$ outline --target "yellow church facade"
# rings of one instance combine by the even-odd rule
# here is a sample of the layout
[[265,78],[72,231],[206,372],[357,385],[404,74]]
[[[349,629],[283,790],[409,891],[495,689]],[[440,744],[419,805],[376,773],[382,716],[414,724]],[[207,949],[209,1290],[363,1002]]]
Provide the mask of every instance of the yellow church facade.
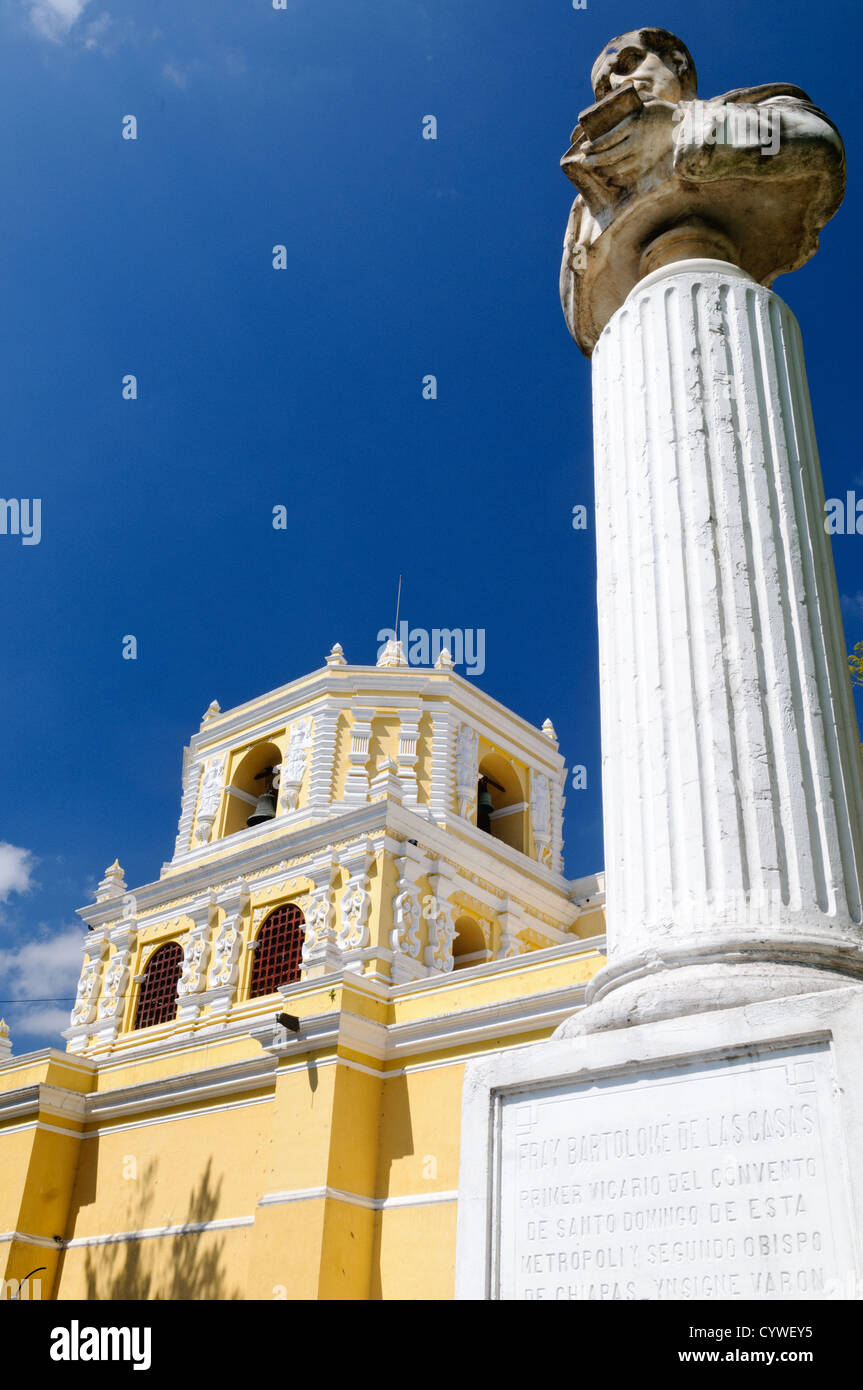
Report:
[[392,641],[375,666],[349,665],[337,644],[319,671],[227,712],[212,704],[184,755],[181,815],[174,853],[156,881],[129,889],[117,861],[107,870],[93,902],[79,912],[87,927],[66,1052],[50,1049],[16,1058],[0,1037],[0,1258],[7,1282],[38,1269],[43,1299],[449,1299],[453,1296],[462,1086],[467,1060],[540,1041],[582,1005],[585,986],[604,961],[604,887],[602,874],[569,881],[562,874],[565,767],[551,723],[535,728],[457,675],[444,651],[433,669],[408,666],[400,643]]

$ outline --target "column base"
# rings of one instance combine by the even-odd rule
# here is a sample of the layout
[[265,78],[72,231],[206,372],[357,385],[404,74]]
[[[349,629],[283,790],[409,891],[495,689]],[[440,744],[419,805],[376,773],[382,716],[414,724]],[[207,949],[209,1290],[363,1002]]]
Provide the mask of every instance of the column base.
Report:
[[593,978],[586,991],[586,1007],[557,1028],[554,1038],[573,1037],[789,997],[812,994],[856,984],[863,986],[863,947],[836,943],[829,939],[815,938],[791,943],[763,943],[729,940],[717,943],[709,952],[694,947],[644,953],[611,962]]

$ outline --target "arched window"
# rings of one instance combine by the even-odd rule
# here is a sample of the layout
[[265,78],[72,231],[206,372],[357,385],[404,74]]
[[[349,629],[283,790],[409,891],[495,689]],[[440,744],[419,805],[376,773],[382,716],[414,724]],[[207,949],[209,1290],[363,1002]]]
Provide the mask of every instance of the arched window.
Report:
[[175,1016],[177,1005],[177,986],[182,969],[183,951],[177,942],[169,942],[157,949],[150,957],[147,963],[145,977],[140,990],[134,1025],[135,1030],[172,1020]]
[[295,904],[286,904],[272,911],[262,924],[256,943],[249,996],[253,998],[274,993],[282,985],[297,982],[300,978],[301,956],[304,937],[304,915]]

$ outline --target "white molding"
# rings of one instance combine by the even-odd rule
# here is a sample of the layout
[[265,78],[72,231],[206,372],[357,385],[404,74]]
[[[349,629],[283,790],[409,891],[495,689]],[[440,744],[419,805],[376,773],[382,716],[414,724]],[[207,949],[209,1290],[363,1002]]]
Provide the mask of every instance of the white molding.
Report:
[[83,1131],[77,1136],[84,1142],[91,1139],[104,1137],[132,1130],[185,1120],[191,1115],[211,1116],[218,1113],[248,1108],[259,1105],[272,1104],[274,1097],[272,1093],[264,1096],[209,1105],[201,1105],[191,1111],[187,1109],[177,1109],[176,1113],[152,1118],[139,1118],[120,1123],[104,1125]]
[[77,1128],[66,1128],[54,1125],[38,1120],[29,1120],[19,1124],[4,1126],[0,1132],[0,1139],[11,1134],[37,1130],[60,1135],[66,1138],[71,1138],[77,1141],[86,1136],[85,1131]]
[[[43,1104],[47,1110],[76,1121],[84,1118],[84,1104],[87,1098],[77,1092],[65,1092],[58,1088],[37,1082],[0,1095],[0,1122],[22,1115],[41,1112]],[[64,1101],[65,1096],[71,1098],[68,1102]]]
[[[500,893],[559,920],[565,926],[572,926],[580,911],[573,899],[574,886],[594,886],[596,875],[572,882],[448,811],[440,824],[393,801],[378,801],[342,811],[331,819],[314,821],[298,829],[280,826],[287,816],[266,823],[271,837],[253,847],[245,837],[257,838],[261,826],[229,836],[232,852],[214,855],[214,844],[206,845],[173,862],[182,865],[163,878],[135,889],[139,933],[160,921],[188,916],[191,902],[172,907],[160,904],[183,898],[195,899],[210,891],[219,891],[241,875],[255,893],[272,877],[275,882],[292,873],[299,878],[307,873],[307,863],[298,862],[325,852],[334,844],[372,839],[378,853],[385,838],[417,839],[428,855],[455,862],[462,875],[472,873],[497,887]],[[79,916],[99,927],[111,917],[110,906],[98,904],[78,909]]]
[[399,1059],[417,1052],[437,1051],[457,1046],[463,1042],[475,1043],[485,1039],[555,1028],[583,1005],[586,981],[520,999],[496,1002],[453,1014],[389,1025],[386,1057]]
[[25,1064],[28,1068],[45,1062],[54,1066],[59,1066],[80,1074],[89,1076],[98,1070],[98,1064],[89,1058],[75,1057],[56,1048],[50,1047],[23,1054],[17,1054],[0,1064],[0,1073]]
[[68,1250],[97,1246],[104,1246],[143,1240],[165,1238],[247,1227],[254,1225],[254,1215],[229,1218],[219,1218],[208,1221],[183,1223],[174,1225],[92,1236],[75,1237],[63,1241],[61,1247],[55,1242],[49,1242],[55,1249],[60,1248]]
[[187,1105],[225,1093],[234,1095],[265,1087],[273,1080],[275,1068],[267,1056],[249,1058],[177,1077],[161,1078],[86,1097],[86,1119],[98,1121],[139,1112]]
[[[414,998],[462,987],[466,981],[482,980],[510,972],[529,973],[546,967],[549,963],[569,957],[594,956],[605,957],[606,938],[602,935],[597,937],[571,938],[565,943],[530,951],[518,957],[484,962],[480,966],[467,967],[441,978],[431,977],[390,987],[390,996],[394,1002],[404,997]],[[530,925],[530,919],[525,919],[525,926]]]
[[41,1248],[58,1251],[64,1247],[61,1243],[51,1238],[31,1234],[15,1230],[13,1231],[0,1232],[0,1244],[9,1243],[17,1241]]
[[[121,1232],[75,1237],[60,1241],[47,1237],[16,1231],[0,1232],[0,1245],[17,1241],[39,1248],[57,1251],[106,1246],[155,1239],[171,1238],[252,1227],[255,1223],[255,1214],[242,1216],[218,1218],[209,1221],[191,1222]],[[376,1211],[458,1202],[458,1190],[441,1191],[383,1198],[372,1198],[327,1186],[264,1194],[256,1203],[256,1208],[314,1200],[332,1200]]]
[[300,714],[311,713],[314,702],[334,698],[349,701],[374,696],[388,709],[403,704],[406,696],[422,698],[426,707],[447,706],[470,718],[491,720],[496,726],[506,725],[529,749],[535,760],[555,767],[565,761],[541,730],[453,671],[438,671],[431,667],[382,668],[349,664],[337,667],[325,667],[212,718],[189,742],[192,758],[232,746],[238,734],[246,739],[254,729],[254,741],[267,736],[270,725],[274,729]]
[[411,1194],[382,1198],[373,1198],[325,1185],[323,1186],[268,1193],[258,1199],[257,1206],[261,1207],[316,1200],[333,1200],[375,1211],[457,1202],[459,1193],[455,1190]]

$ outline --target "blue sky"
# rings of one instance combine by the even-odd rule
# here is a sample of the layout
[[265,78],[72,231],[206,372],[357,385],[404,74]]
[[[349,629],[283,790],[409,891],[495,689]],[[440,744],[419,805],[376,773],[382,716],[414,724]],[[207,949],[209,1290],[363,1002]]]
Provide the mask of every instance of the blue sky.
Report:
[[[177,832],[181,751],[213,697],[226,708],[316,668],[337,639],[352,662],[374,662],[377,631],[391,622],[397,576],[404,573],[402,614],[413,626],[485,629],[485,670],[476,683],[536,724],[551,714],[568,762],[588,767],[588,789],[568,794],[566,870],[573,877],[602,867],[593,531],[572,531],[572,505],[593,503],[589,367],[569,338],[556,295],[560,250],[572,189],[557,167],[579,110],[590,101],[589,67],[604,41],[639,21],[680,33],[694,54],[702,96],[769,79],[796,82],[835,118],[848,144],[850,191],[814,262],[776,286],[801,320],[828,498],[863,485],[857,414],[861,220],[856,82],[835,55],[855,53],[861,31],[857,4],[833,3],[827,20],[803,0],[778,5],[666,3],[653,10],[600,0],[577,12],[568,0],[385,1],[293,0],[277,12],[269,1],[4,0],[0,10],[0,164],[3,288],[2,496],[42,498],[41,544],[0,535],[3,744],[0,845],[0,998],[73,993],[80,957],[76,916],[116,854],[131,885],[156,878]],[[833,540],[849,646],[863,637],[862,537]],[[59,1041],[69,1006],[4,1004],[17,1052]],[[124,374],[137,375],[139,399],[121,400]],[[272,530],[272,507],[288,507],[289,530]],[[438,118],[438,140],[421,139],[422,116]],[[424,374],[437,375],[438,400],[422,400]],[[138,140],[120,138],[124,115],[137,116]],[[274,244],[287,246],[288,270],[272,270]],[[137,636],[138,660],[122,660],[124,635]]]

